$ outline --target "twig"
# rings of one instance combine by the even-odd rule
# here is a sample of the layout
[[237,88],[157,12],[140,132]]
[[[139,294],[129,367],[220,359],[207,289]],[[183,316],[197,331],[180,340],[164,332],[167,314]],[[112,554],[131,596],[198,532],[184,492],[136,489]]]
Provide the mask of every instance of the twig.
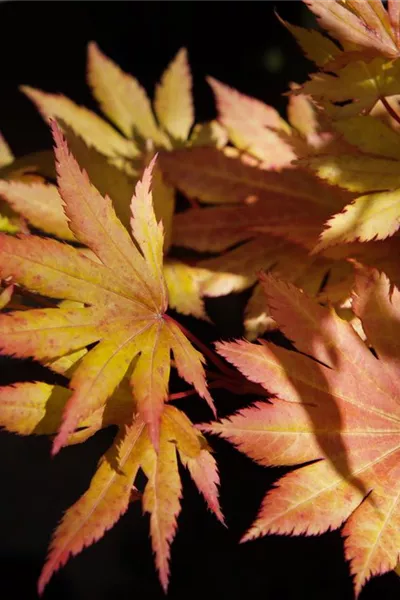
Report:
[[381,97],[383,98],[380,98],[383,105],[389,114],[396,122],[400,124],[400,115],[398,115],[391,105],[390,105],[385,97]]

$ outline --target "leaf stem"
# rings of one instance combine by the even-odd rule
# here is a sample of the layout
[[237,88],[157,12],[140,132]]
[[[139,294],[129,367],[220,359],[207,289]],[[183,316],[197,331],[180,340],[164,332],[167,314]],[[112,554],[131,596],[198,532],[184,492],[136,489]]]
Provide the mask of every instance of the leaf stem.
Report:
[[385,97],[381,97],[380,99],[383,105],[389,114],[396,122],[400,124],[400,117],[389,103]]
[[168,395],[168,401],[172,401],[177,400],[188,397],[199,393],[193,388],[190,389],[182,392],[173,393]]

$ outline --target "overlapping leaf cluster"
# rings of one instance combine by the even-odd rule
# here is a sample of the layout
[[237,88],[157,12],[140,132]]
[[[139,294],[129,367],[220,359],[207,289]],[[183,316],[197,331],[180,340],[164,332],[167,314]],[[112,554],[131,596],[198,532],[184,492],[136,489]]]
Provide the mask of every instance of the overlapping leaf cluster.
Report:
[[[101,462],[87,492],[65,515],[54,536],[39,586],[42,591],[52,573],[74,554],[101,537],[140,494],[133,485],[140,469],[148,480],[141,496],[144,510],[151,514],[151,536],[161,583],[167,589],[169,570],[169,546],[175,533],[182,491],[178,469],[178,457],[221,522],[216,463],[202,434],[172,402],[168,387],[171,364],[183,378],[215,409],[205,381],[204,358],[189,342],[182,327],[167,314],[168,307],[207,320],[203,297],[216,297],[253,288],[244,313],[244,340],[217,343],[217,351],[242,374],[230,369],[203,347],[221,371],[212,383],[237,392],[259,393],[260,401],[227,419],[202,426],[200,430],[220,435],[263,466],[308,464],[287,474],[265,498],[257,518],[243,538],[247,540],[270,533],[315,535],[344,524],[345,547],[357,596],[369,578],[395,568],[400,556],[400,413],[399,409],[400,237],[400,12],[398,0],[389,0],[386,9],[380,0],[305,0],[322,30],[307,30],[282,21],[316,68],[306,83],[289,85],[287,121],[273,108],[209,77],[216,100],[218,120],[195,126],[190,73],[185,50],[179,52],[156,86],[153,107],[142,86],[90,43],[88,57],[88,81],[108,121],[62,96],[23,87],[54,130],[56,163],[47,152],[15,160],[4,140],[0,139],[0,193],[2,204],[0,251],[1,296],[0,341],[2,353],[34,358],[70,380],[68,388],[33,381],[0,388],[0,425],[15,433],[54,435],[53,452],[86,439],[103,426],[118,425],[118,435]],[[276,326],[294,343],[295,351],[276,346],[260,336]],[[174,214],[176,189],[187,198],[186,210]],[[191,249],[191,260],[176,259],[176,247]]]
[[59,191],[70,230],[76,240],[85,245],[85,250],[50,239],[26,233],[15,237],[3,233],[0,239],[0,266],[2,278],[11,283],[2,294],[2,304],[9,306],[13,284],[56,301],[52,307],[12,311],[0,317],[1,352],[19,357],[32,357],[59,373],[69,376],[69,390],[39,382],[18,384],[0,388],[1,425],[9,430],[25,435],[30,433],[54,435],[53,455],[66,445],[83,441],[105,426],[115,424],[120,430],[111,448],[102,459],[87,492],[66,514],[55,534],[47,562],[38,583],[41,592],[54,570],[74,554],[100,537],[127,510],[139,469],[143,470],[148,480],[143,493],[143,508],[151,514],[151,535],[162,586],[167,589],[169,569],[169,546],[175,534],[177,516],[180,510],[181,487],[177,459],[178,454],[217,517],[223,520],[218,504],[216,465],[201,435],[182,412],[172,406],[167,406],[171,351],[177,372],[214,408],[205,381],[202,355],[193,348],[175,321],[165,314],[168,306],[167,293],[163,272],[163,226],[155,219],[150,190],[153,161],[146,169],[132,199],[131,237],[116,215],[110,199],[101,195],[75,161],[57,125],[53,123]]

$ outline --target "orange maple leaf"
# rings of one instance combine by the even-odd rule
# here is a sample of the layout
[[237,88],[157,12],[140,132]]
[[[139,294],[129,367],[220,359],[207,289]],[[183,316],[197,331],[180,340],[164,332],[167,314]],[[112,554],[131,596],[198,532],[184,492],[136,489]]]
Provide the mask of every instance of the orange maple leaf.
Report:
[[293,286],[265,274],[263,281],[270,311],[288,338],[295,342],[297,353],[264,341],[256,345],[243,341],[218,343],[218,351],[252,381],[262,385],[273,397],[273,404],[259,403],[217,423],[203,426],[203,430],[221,435],[262,465],[296,465],[313,462],[286,475],[264,499],[258,517],[242,540],[248,540],[268,533],[316,535],[344,524],[345,552],[351,563],[356,595],[370,577],[393,569],[398,561],[400,546],[399,524],[400,514],[399,458],[400,454],[399,361],[400,292],[395,288],[391,295],[389,279],[375,271],[358,270],[353,309],[361,320],[368,341],[377,353],[375,357],[348,323],[342,320],[331,310],[320,306]]
[[388,11],[380,0],[345,0],[304,0],[305,3],[317,17],[319,25],[335,38],[339,40],[346,50],[364,52],[373,52],[391,58],[399,57],[400,36],[399,7],[397,0],[388,0]]
[[103,198],[91,184],[85,172],[81,172],[54,123],[53,130],[55,139],[59,189],[71,229],[77,239],[91,249],[98,263],[84,255],[81,251],[56,241],[29,236],[18,239],[3,235],[0,242],[0,269],[3,278],[12,277],[13,281],[33,291],[56,298],[82,302],[84,306],[25,311],[1,317],[2,350],[20,356],[32,356],[38,360],[51,360],[93,343],[99,342],[82,360],[71,381],[73,393],[66,406],[62,423],[53,448],[54,454],[62,447],[79,422],[105,404],[136,356],[137,360],[131,381],[139,412],[150,428],[152,442],[157,445],[159,425],[164,401],[167,395],[170,366],[170,352],[173,351],[178,372],[213,406],[205,381],[201,355],[190,344],[174,321],[165,315],[167,307],[167,293],[162,271],[163,251],[163,232],[154,215],[150,191],[152,164],[145,172],[142,182],[138,183],[132,202],[132,230],[140,250],[136,246],[119,220],[108,197]]
[[[171,350],[177,371],[213,407],[204,376],[203,356],[193,348],[175,321],[165,314],[169,303],[163,273],[163,231],[154,214],[150,189],[153,161],[136,187],[131,206],[134,241],[116,216],[110,199],[101,195],[75,161],[57,125],[53,122],[59,190],[72,233],[91,250],[81,250],[59,242],[30,235],[14,237],[3,234],[0,238],[0,276],[37,294],[63,300],[53,308],[22,310],[0,315],[0,344],[2,352],[20,357],[32,356],[59,374],[70,377],[69,389],[40,382],[26,382],[0,388],[0,425],[18,434],[44,434],[54,436],[53,455],[63,446],[82,442],[101,428],[111,424],[119,425],[119,433],[111,448],[102,459],[87,492],[68,510],[54,536],[47,561],[39,581],[40,594],[51,576],[68,558],[99,539],[125,512],[131,499],[137,497],[134,484],[139,469],[143,470],[148,480],[143,492],[143,508],[150,513],[152,543],[162,586],[166,590],[168,585],[170,545],[176,532],[176,519],[180,509],[181,486],[177,460],[178,454],[212,511],[223,521],[218,501],[218,474],[216,465],[202,436],[180,410],[163,403],[167,400]],[[13,288],[11,284],[0,298],[7,304]]]
[[[128,420],[118,408],[122,397],[112,396],[111,405],[114,409],[114,420],[109,419],[108,423],[115,422],[119,427],[119,432],[111,447],[101,459],[87,491],[75,504],[68,509],[54,535],[50,547],[49,554],[38,583],[38,588],[40,595],[54,572],[64,565],[71,555],[75,555],[102,537],[106,531],[112,527],[127,510],[130,502],[141,497],[144,511],[149,512],[152,544],[161,583],[165,592],[168,588],[170,547],[177,529],[177,518],[181,509],[180,501],[182,493],[178,464],[178,456],[206,501],[210,510],[224,523],[218,500],[218,490],[219,478],[215,460],[207,449],[201,435],[182,412],[172,406],[166,406],[161,421],[160,430],[159,451],[155,452],[149,436],[149,430],[139,416],[133,422]],[[140,468],[146,474],[147,482],[141,495],[134,484]],[[69,443],[75,443],[83,440],[75,434]],[[0,422],[4,421],[0,411]]]

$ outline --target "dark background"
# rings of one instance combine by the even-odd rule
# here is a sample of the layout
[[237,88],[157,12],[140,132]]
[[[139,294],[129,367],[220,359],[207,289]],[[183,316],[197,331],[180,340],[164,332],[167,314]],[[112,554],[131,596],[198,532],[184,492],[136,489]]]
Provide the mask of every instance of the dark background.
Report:
[[[151,94],[163,70],[181,46],[187,46],[193,71],[197,121],[215,117],[213,98],[203,78],[209,74],[247,94],[261,99],[284,111],[285,99],[280,95],[287,90],[289,81],[303,82],[312,65],[299,54],[295,43],[277,20],[273,10],[294,23],[306,25],[313,21],[301,2],[210,2],[1,2],[0,7],[0,128],[17,156],[50,146],[50,135],[30,102],[18,90],[18,85],[25,84],[66,95],[94,109],[95,105],[85,84],[85,57],[87,41],[97,40],[102,50],[126,70],[133,73]],[[230,529],[224,529],[209,512],[184,472],[184,496],[178,534],[172,548],[170,598],[263,598],[285,600],[349,600],[354,597],[349,571],[343,557],[343,543],[338,531],[314,538],[292,538],[273,536],[239,546],[238,541],[254,518],[265,491],[286,471],[282,469],[262,469],[219,439],[212,439],[222,478],[221,502]],[[19,437],[0,432],[0,591],[2,599],[36,599],[35,587],[51,533],[64,511],[86,490],[100,454],[111,444],[113,429],[99,433],[83,445],[65,449],[53,460],[48,439]],[[104,539],[71,561],[53,578],[43,598],[62,600],[164,598],[155,572],[148,534],[148,521],[137,502]],[[211,302],[209,308],[217,327],[206,326],[189,319],[178,318],[205,342],[241,335],[240,322],[243,296]],[[360,596],[360,600],[399,598],[400,580],[392,572],[369,583]],[[30,378],[36,371],[32,365],[2,361],[0,384]],[[219,414],[226,415],[247,403],[245,399],[221,392],[214,394]],[[211,418],[199,399],[187,400],[185,405],[196,422]]]

